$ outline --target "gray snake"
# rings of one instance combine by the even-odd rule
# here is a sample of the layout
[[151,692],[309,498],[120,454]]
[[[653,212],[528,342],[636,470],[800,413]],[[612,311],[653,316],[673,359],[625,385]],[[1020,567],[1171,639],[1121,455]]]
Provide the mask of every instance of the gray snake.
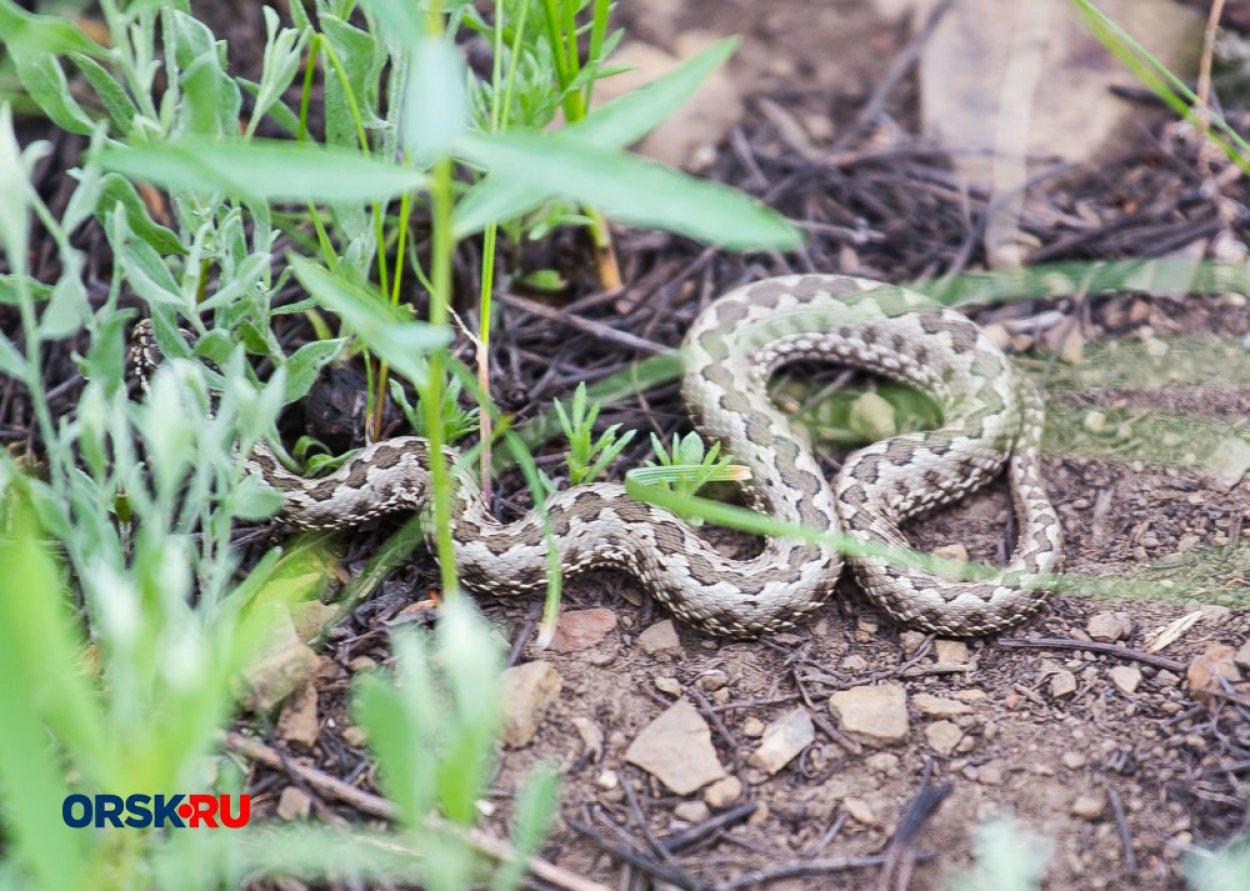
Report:
[[[862,588],[881,609],[903,624],[944,635],[971,636],[998,632],[1032,615],[1045,599],[1043,578],[1060,567],[1063,531],[1040,478],[1039,449],[1044,409],[1039,395],[973,322],[914,293],[865,279],[815,274],[766,279],[739,288],[715,300],[696,318],[684,343],[683,397],[697,429],[751,470],[745,500],[755,511],[810,528],[843,532],[856,542],[908,547],[899,524],[980,488],[1005,467],[1017,522],[1015,551],[999,577],[960,582],[877,556],[848,557]],[[789,628],[829,598],[841,572],[843,557],[832,548],[790,538],[767,538],[759,554],[745,559],[726,557],[672,512],[633,499],[619,483],[592,483],[557,492],[544,504],[565,573],[612,566],[631,574],[675,615],[711,633],[740,638]],[[830,486],[804,437],[766,395],[771,372],[798,359],[817,359],[852,366],[910,385],[934,397],[944,413],[940,429],[890,437],[851,454]],[[285,496],[280,519],[294,528],[340,528],[392,511],[430,507],[429,444],[407,435],[369,445],[329,476],[310,480],[289,471],[262,445],[249,456],[248,468]],[[531,591],[546,585],[549,546],[536,510],[506,525],[492,516],[469,469],[453,464],[454,493],[452,531],[459,574],[468,586],[501,595]]]

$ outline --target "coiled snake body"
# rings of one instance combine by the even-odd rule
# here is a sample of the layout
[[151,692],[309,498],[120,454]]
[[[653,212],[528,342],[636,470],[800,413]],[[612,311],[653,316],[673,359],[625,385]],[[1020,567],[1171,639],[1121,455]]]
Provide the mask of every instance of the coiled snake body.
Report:
[[[998,581],[955,581],[872,555],[849,560],[867,594],[879,607],[901,623],[935,633],[967,637],[1000,631],[1034,613],[1046,595],[1029,579],[1058,569],[1063,533],[1040,480],[1038,451],[1043,419],[1041,398],[971,321],[912,292],[842,275],[800,275],[763,280],[738,289],[711,303],[695,321],[684,344],[683,396],[697,428],[752,471],[746,497],[754,509],[792,523],[845,533],[856,541],[908,547],[899,523],[970,493],[1005,468],[1017,519],[1015,551]],[[564,572],[611,566],[628,571],[677,616],[712,633],[741,637],[788,628],[830,597],[842,568],[842,557],[833,549],[792,539],[768,538],[760,554],[746,559],[727,558],[673,513],[632,499],[620,484],[596,483],[558,492],[545,503]],[[911,385],[935,398],[944,415],[942,428],[884,439],[851,455],[830,487],[804,438],[767,396],[766,380],[782,364],[811,357],[853,366]],[[290,472],[263,446],[250,455],[249,467],[285,496],[281,519],[294,528],[339,528],[389,511],[427,508],[430,485],[428,443],[419,437],[399,437],[371,445],[326,478],[307,479]],[[549,548],[536,512],[504,525],[490,514],[469,471],[457,469],[452,532],[459,572],[468,586],[496,593],[520,593],[545,586]]]

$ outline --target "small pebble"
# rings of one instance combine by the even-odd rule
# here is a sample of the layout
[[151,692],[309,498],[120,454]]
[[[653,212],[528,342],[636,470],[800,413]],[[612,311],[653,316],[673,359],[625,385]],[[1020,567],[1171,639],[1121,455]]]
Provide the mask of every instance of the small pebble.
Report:
[[1088,794],[1082,794],[1075,799],[1071,808],[1071,813],[1083,819],[1093,821],[1102,817],[1105,811],[1106,805],[1105,796]]
[[683,801],[674,808],[674,815],[679,819],[691,823],[702,823],[710,817],[708,805],[701,801]]

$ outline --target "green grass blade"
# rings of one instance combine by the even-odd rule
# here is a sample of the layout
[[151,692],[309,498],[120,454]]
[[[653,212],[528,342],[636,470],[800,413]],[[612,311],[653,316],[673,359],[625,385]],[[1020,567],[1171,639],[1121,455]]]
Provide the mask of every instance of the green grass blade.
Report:
[[467,134],[458,142],[461,155],[509,179],[529,182],[551,194],[596,207],[613,218],[639,226],[669,230],[730,250],[792,249],[801,244],[801,233],[779,214],[745,194],[713,182],[696,179],[649,160],[587,144],[560,134]]
[[354,151],[286,141],[254,140],[247,142],[184,139],[158,145],[110,146],[100,152],[99,160],[104,167],[136,179],[174,190],[201,194],[219,192],[241,200],[277,202],[281,201],[350,202],[388,199],[423,188],[427,180],[422,173],[388,161],[365,156]]

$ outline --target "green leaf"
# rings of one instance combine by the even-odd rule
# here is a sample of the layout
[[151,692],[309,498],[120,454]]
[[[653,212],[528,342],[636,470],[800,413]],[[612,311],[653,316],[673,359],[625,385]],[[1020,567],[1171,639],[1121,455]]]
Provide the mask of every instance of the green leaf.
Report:
[[12,127],[11,109],[8,103],[0,103],[0,245],[7,255],[10,267],[20,275],[26,269],[28,229],[29,187],[23,158]]
[[427,163],[446,153],[450,144],[464,132],[468,124],[466,85],[467,73],[465,63],[456,47],[440,37],[426,37],[415,47],[405,90],[402,136],[405,145],[417,161]]
[[132,183],[127,178],[111,172],[103,177],[101,183],[101,196],[96,208],[96,215],[102,225],[107,227],[107,217],[119,203],[122,207],[131,232],[148,243],[154,250],[163,255],[186,254],[187,250],[173,231],[151,219],[146,206]]
[[[4,786],[6,835],[12,844],[7,855],[18,859],[39,881],[41,888],[77,888],[87,881],[87,838],[64,825],[57,806],[67,793],[64,765],[56,753],[66,746],[78,769],[85,771],[89,780],[100,781],[97,755],[108,745],[84,675],[76,668],[82,646],[68,612],[59,575],[23,504],[14,515],[4,517],[6,535],[0,538],[0,564],[6,568],[0,583],[0,672],[7,681],[0,687],[0,714],[4,714],[4,731],[0,736],[0,786]],[[94,753],[82,747],[95,745]]]
[[123,136],[128,136],[133,128],[133,121],[138,111],[133,101],[125,90],[107,70],[88,55],[81,53],[72,53],[69,58],[86,78],[100,99],[119,133]]
[[11,0],[0,0],[0,31],[4,45],[10,49],[19,48],[30,52],[57,53],[79,52],[99,57],[106,55],[106,50],[88,38],[84,33],[63,17],[35,15],[24,11]]
[[434,350],[444,348],[450,343],[451,333],[447,328],[434,326],[408,318],[384,300],[381,295],[364,290],[306,259],[295,255],[289,255],[289,261],[296,277],[313,298],[339,316],[376,353],[381,356],[398,372],[420,387],[425,378],[425,364],[420,357]]
[[423,187],[427,179],[417,171],[352,151],[283,141],[254,140],[250,142],[183,139],[158,145],[106,147],[98,158],[105,168],[170,189],[203,194],[219,192],[244,200],[279,202],[385,200]]
[[[740,42],[735,36],[719,41],[666,74],[592,111],[582,120],[565,128],[560,135],[585,141],[601,148],[623,148],[640,139],[670,116],[692,95],[707,76],[731,56]],[[537,207],[551,196],[525,180],[508,179],[493,175],[484,178],[474,185],[457,204],[453,216],[453,227],[457,236],[462,238],[480,230],[490,223],[514,218]]]
[[171,15],[175,42],[174,55],[179,71],[179,79],[185,96],[179,107],[184,131],[202,135],[224,136],[237,134],[241,99],[239,87],[226,71],[224,41],[220,46],[209,28],[189,15],[175,10]]
[[730,250],[792,249],[803,243],[800,233],[779,214],[741,192],[707,181],[695,179],[652,162],[629,154],[598,148],[560,134],[465,134],[458,142],[460,154],[502,176],[518,181],[527,181],[548,193],[594,206],[613,218],[639,226],[669,230]]
[[254,476],[244,477],[235,495],[232,514],[236,518],[251,522],[258,522],[273,516],[283,505],[283,496],[281,492],[267,487]]
[[19,380],[25,380],[28,366],[25,358],[4,334],[0,332],[0,374],[4,374]]
[[51,121],[63,130],[85,135],[91,134],[94,128],[92,120],[73,98],[58,58],[48,53],[15,48],[11,53],[20,79],[30,96],[40,107]]
[[[19,294],[19,283],[16,276],[0,274],[0,304],[18,304],[20,299]],[[29,291],[30,299],[37,302],[47,299],[51,294],[51,287],[27,276],[24,281]]]
[[128,282],[137,294],[150,303],[183,306],[185,302],[172,275],[160,256],[146,242],[129,240],[119,250],[115,248]]
[[385,123],[376,116],[377,93],[381,69],[386,59],[385,46],[370,34],[333,15],[323,13],[320,17],[323,37],[341,65],[343,77],[330,59],[325,60],[325,82],[326,142],[332,146],[359,146],[359,128],[372,129]]
[[59,339],[68,337],[79,331],[91,314],[88,296],[81,277],[80,262],[73,267],[67,267],[52,290],[51,299],[39,323],[39,330],[41,337],[49,339]]
[[375,19],[376,24],[373,30],[392,46],[402,51],[415,46],[425,36],[425,23],[424,16],[417,4],[404,0],[363,0],[362,5],[366,12]]
[[337,355],[347,340],[341,338],[332,340],[314,341],[302,346],[283,363],[287,371],[283,401],[284,405],[303,398],[311,388],[321,368]]

